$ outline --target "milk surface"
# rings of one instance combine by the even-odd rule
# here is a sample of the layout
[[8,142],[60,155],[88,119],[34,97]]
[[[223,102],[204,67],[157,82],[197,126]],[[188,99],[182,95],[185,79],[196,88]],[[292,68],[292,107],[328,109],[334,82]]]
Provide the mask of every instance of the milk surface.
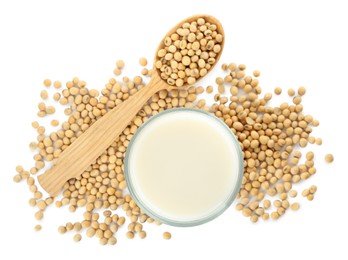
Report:
[[224,206],[231,193],[236,189],[240,164],[237,149],[229,129],[224,127],[217,119],[205,114],[190,110],[180,110],[164,114],[150,122],[141,130],[132,145],[129,157],[129,177],[139,198],[145,206],[160,216],[170,219],[180,221],[193,220],[203,218]]

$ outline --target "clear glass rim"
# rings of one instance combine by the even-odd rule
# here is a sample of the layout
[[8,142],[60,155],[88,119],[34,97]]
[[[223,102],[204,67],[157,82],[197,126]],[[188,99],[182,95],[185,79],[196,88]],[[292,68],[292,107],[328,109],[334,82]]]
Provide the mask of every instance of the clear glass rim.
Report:
[[[183,227],[188,227],[200,225],[208,222],[216,218],[222,214],[232,204],[238,193],[240,189],[242,181],[244,169],[244,163],[243,154],[239,143],[236,137],[229,127],[220,119],[214,115],[205,111],[199,109],[191,108],[175,108],[163,111],[153,116],[138,128],[131,140],[127,148],[125,157],[124,172],[128,190],[132,198],[141,209],[145,213],[149,216],[161,222],[172,226]],[[204,114],[212,118],[220,123],[224,128],[228,130],[235,146],[239,163],[239,169],[236,184],[233,190],[230,195],[217,210],[210,214],[205,217],[194,220],[177,220],[169,219],[165,217],[159,215],[148,207],[142,201],[140,197],[137,193],[132,183],[129,170],[129,166],[130,160],[129,155],[133,145],[137,137],[140,133],[144,127],[154,120],[160,117],[169,113],[177,112],[179,111],[189,111]]]

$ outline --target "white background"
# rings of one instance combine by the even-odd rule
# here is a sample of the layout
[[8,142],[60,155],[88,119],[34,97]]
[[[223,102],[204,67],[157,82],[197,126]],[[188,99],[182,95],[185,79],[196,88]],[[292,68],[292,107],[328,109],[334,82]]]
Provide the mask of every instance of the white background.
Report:
[[[277,259],[317,259],[347,259],[347,209],[346,200],[348,175],[346,163],[347,78],[348,69],[347,32],[348,18],[344,1],[180,1],[38,1],[0,0],[0,41],[1,137],[1,166],[0,183],[1,203],[0,218],[1,228],[0,259],[17,259],[21,258],[52,259],[74,258],[85,259],[122,259],[143,257],[150,259]],[[149,237],[143,241],[138,238],[131,241],[125,238],[125,228],[117,233],[118,245],[101,247],[96,239],[84,238],[78,245],[72,241],[73,232],[62,236],[57,231],[57,226],[66,222],[80,220],[83,213],[73,214],[64,209],[49,208],[42,223],[43,231],[36,233],[33,228],[38,223],[34,218],[34,209],[28,206],[30,195],[25,183],[15,184],[12,179],[16,165],[32,166],[32,155],[27,145],[37,137],[29,124],[36,119],[37,105],[44,77],[65,82],[76,76],[88,82],[88,87],[101,89],[111,76],[117,59],[124,59],[126,63],[125,75],[133,76],[140,72],[139,57],[144,56],[151,61],[160,39],[172,26],[186,17],[199,13],[206,13],[216,16],[224,25],[226,36],[225,48],[218,67],[212,71],[210,76],[199,83],[205,86],[212,83],[215,77],[223,74],[219,68],[222,62],[245,63],[249,72],[255,69],[261,70],[260,84],[264,91],[272,91],[277,85],[284,88],[306,86],[308,94],[303,98],[306,113],[310,113],[322,123],[313,134],[324,139],[322,147],[310,146],[316,153],[317,174],[299,187],[299,192],[313,184],[319,186],[314,201],[309,202],[300,197],[301,208],[297,213],[289,212],[277,222],[270,221],[253,224],[232,207],[216,220],[208,224],[193,228],[177,228],[153,225],[146,228]],[[335,161],[331,166],[325,163],[322,157],[328,152],[335,154]],[[162,231],[170,230],[173,235],[171,242],[161,239]],[[286,100],[285,93],[277,100]]]

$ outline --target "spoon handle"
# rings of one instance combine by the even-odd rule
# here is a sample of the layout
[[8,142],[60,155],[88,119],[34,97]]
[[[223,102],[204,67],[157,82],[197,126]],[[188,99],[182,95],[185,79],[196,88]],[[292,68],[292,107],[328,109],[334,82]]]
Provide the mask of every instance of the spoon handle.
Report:
[[157,92],[168,87],[155,73],[149,84],[127,100],[117,106],[100,118],[70,145],[63,151],[52,168],[38,177],[39,183],[51,196],[56,197],[67,180],[78,177],[108,148],[129,124],[142,107],[151,96]]

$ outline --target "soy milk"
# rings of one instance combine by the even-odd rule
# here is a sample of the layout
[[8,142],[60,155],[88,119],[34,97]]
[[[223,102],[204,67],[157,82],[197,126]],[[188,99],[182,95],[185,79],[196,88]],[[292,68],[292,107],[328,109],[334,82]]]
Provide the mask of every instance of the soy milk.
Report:
[[231,203],[231,196],[239,190],[241,175],[241,152],[239,146],[230,129],[212,115],[193,109],[177,109],[162,113],[149,121],[137,133],[128,149],[128,158],[126,163],[128,178],[128,186],[133,192],[140,207],[148,209],[151,213],[172,221],[184,222],[201,220],[226,207],[226,204]]

